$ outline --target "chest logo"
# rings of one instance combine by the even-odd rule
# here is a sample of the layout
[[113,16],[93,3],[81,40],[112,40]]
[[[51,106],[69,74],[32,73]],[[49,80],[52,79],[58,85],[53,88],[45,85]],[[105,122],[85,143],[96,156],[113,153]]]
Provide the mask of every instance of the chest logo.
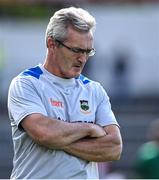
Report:
[[91,112],[90,109],[89,105],[87,100],[80,100],[80,110],[82,113],[89,114]]
[[50,98],[51,105],[56,107],[60,107],[63,108],[63,102],[56,100],[52,100],[54,99]]

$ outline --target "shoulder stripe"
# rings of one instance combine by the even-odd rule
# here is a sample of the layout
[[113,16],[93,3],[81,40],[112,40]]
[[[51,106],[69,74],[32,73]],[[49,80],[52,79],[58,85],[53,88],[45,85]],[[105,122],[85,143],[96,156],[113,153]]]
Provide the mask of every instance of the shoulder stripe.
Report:
[[82,81],[84,85],[90,83],[92,81],[90,80],[86,77],[81,74],[77,79],[81,80]]
[[43,74],[43,73],[39,66],[35,66],[37,67],[30,68],[21,73],[21,75],[25,76],[29,76],[29,75],[34,77],[38,79],[39,79],[41,74]]

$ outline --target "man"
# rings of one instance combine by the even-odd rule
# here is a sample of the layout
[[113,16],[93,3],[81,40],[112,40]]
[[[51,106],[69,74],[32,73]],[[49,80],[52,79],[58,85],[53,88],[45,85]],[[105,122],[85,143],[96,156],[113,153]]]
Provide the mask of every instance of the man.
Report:
[[46,58],[43,64],[26,70],[16,77],[11,83],[9,91],[8,103],[9,115],[11,120],[14,150],[13,168],[11,178],[32,179],[36,178],[49,179],[49,178],[56,179],[81,179],[98,178],[97,162],[111,161],[119,159],[122,151],[122,142],[118,124],[111,109],[108,96],[100,84],[90,80],[81,75],[82,70],[89,56],[95,55],[95,50],[93,47],[93,29],[95,26],[95,19],[85,10],[78,8],[71,7],[57,11],[50,20],[46,30],[46,39],[47,51]]

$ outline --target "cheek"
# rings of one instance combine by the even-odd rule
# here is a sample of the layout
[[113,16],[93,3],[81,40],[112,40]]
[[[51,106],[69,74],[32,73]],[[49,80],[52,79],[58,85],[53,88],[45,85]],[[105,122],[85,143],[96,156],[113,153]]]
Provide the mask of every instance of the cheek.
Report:
[[59,53],[58,60],[59,64],[61,68],[66,68],[68,66],[69,62],[69,57],[66,55],[62,53],[60,55]]
[[60,68],[66,71],[69,71],[70,70],[72,66],[75,61],[75,58],[77,58],[68,52],[69,53],[64,52],[66,53],[60,52],[60,54],[58,56]]
[[63,59],[63,65],[64,63],[65,67],[70,68],[72,65],[74,61],[74,57],[66,55],[65,55]]

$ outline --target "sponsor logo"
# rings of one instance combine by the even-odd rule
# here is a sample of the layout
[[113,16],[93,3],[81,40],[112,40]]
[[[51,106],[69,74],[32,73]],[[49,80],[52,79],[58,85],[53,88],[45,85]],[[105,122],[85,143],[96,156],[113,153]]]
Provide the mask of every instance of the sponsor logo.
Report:
[[63,102],[62,101],[54,100],[51,98],[50,99],[51,105],[56,107],[60,107],[63,108],[64,106],[63,107]]
[[80,100],[80,111],[83,113],[87,114],[91,113],[89,105],[87,100]]

